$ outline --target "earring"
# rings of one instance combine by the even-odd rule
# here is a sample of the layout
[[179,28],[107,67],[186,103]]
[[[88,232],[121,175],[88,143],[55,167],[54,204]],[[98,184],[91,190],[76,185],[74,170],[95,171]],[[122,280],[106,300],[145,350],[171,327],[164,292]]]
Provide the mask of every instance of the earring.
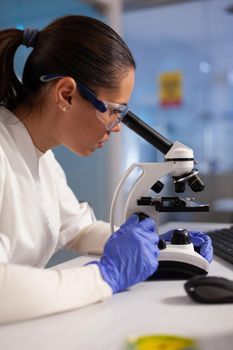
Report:
[[68,111],[69,109],[69,105],[65,104],[64,105],[60,106],[62,105],[59,105],[60,109],[64,112]]

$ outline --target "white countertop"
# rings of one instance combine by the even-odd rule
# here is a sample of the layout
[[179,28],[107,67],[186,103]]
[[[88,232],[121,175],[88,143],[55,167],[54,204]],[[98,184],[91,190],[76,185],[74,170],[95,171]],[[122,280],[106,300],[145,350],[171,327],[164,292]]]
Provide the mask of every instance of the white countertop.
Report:
[[[196,338],[200,340],[201,350],[233,350],[233,304],[205,305],[196,303],[189,299],[183,287],[184,281],[155,281],[141,283],[126,291],[116,294],[111,298],[103,302],[73,311],[31,321],[0,327],[0,350],[39,350],[43,349],[62,350],[66,349],[73,350],[125,350],[126,339],[132,336],[137,336],[145,334],[171,334]],[[216,258],[211,265],[210,274],[233,279],[233,265]],[[59,265],[62,268],[78,266],[94,258],[90,256],[84,256]],[[201,228],[197,224],[193,224],[197,228]],[[164,229],[170,228],[167,224]],[[186,228],[189,228],[186,222]]]

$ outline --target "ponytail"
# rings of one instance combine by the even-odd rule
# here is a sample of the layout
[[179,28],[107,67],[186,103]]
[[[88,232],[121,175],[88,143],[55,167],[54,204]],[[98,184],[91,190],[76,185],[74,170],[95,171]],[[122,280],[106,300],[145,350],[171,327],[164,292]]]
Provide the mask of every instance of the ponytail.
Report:
[[23,95],[23,88],[22,84],[17,77],[14,70],[14,59],[15,53],[18,47],[22,44],[23,40],[23,31],[16,29],[8,29],[0,31],[0,104],[5,106],[10,109],[12,108]]
[[[86,16],[66,16],[57,19],[40,31],[28,28],[23,31],[16,29],[9,29],[0,31],[0,103],[10,109],[14,108],[19,102],[24,101],[30,102],[32,98],[39,94],[44,85],[40,78],[46,74],[53,74],[66,75],[70,76],[86,85],[95,92],[99,88],[106,88],[111,89],[117,87],[121,78],[121,74],[135,67],[135,61],[129,49],[126,44],[122,39],[112,28],[100,21]],[[22,84],[18,79],[14,71],[14,56],[17,49],[21,44],[33,48],[25,63],[22,79]]]

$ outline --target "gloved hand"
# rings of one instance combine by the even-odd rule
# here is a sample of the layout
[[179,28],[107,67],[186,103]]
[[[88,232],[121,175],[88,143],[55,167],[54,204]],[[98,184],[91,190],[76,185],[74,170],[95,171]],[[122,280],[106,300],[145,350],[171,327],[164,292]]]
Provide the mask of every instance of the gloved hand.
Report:
[[[197,231],[188,231],[189,235],[192,242],[194,246],[195,251],[197,251],[201,255],[210,263],[213,259],[213,249],[212,242],[209,236],[201,232]],[[164,240],[170,242],[172,238],[173,230],[171,230],[166,233],[160,235],[159,238]]]
[[91,262],[97,264],[99,267],[104,280],[110,285],[114,293],[121,291],[141,281],[145,280],[154,273],[158,265],[157,257],[159,253],[157,245],[159,238],[155,231],[155,223],[153,219],[149,218],[139,221],[139,218],[135,213],[109,238],[105,245],[103,254],[99,262],[97,261]]

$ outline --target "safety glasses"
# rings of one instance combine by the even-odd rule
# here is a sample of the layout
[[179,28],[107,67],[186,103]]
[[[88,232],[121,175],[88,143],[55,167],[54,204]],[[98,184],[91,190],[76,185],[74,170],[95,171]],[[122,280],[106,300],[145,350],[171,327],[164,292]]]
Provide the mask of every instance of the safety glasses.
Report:
[[[96,115],[99,120],[105,125],[107,131],[111,131],[118,124],[119,124],[127,113],[129,109],[127,104],[119,104],[106,101],[102,101],[97,98],[94,92],[93,92],[86,86],[78,80],[76,80],[77,86],[82,96],[86,99],[95,107],[96,111]],[[66,75],[52,74],[47,74],[40,77],[40,81],[45,82],[50,82],[50,81],[64,77]]]

